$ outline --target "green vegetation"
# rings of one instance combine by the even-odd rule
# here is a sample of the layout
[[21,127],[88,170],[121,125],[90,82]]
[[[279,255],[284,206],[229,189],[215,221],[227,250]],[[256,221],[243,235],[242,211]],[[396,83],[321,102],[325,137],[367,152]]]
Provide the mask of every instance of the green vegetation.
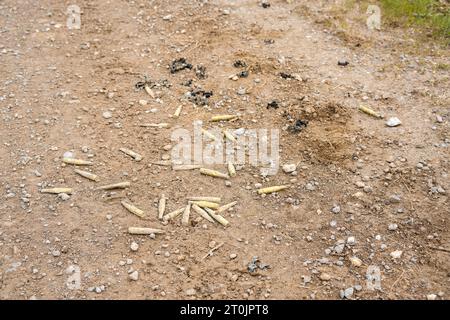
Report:
[[450,3],[445,0],[380,0],[382,18],[392,24],[410,27],[422,26],[429,30],[428,34],[432,35],[434,37],[443,39],[448,44],[450,44]]

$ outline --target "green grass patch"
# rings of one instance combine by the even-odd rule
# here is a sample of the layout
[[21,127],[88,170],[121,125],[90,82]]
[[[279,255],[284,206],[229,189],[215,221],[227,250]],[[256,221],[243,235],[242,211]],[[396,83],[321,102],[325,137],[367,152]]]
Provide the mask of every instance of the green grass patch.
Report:
[[382,21],[385,20],[394,25],[410,27],[419,27],[426,28],[427,34],[433,37],[442,39],[446,44],[450,44],[450,6],[449,2],[436,0],[380,0]]

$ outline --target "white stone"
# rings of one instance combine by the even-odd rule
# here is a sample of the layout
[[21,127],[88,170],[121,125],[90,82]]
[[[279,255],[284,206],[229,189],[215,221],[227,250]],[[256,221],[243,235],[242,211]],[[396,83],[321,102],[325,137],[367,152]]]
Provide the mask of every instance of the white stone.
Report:
[[426,296],[427,298],[427,300],[434,300],[438,297],[437,296],[436,294],[430,294]]
[[130,246],[130,249],[133,251],[137,251],[139,248],[139,246],[136,242],[132,242]]
[[395,127],[400,125],[401,123],[400,119],[399,119],[396,117],[392,117],[390,118],[386,121],[386,125],[389,127]]
[[397,259],[401,257],[403,253],[403,251],[399,250],[397,250],[390,253],[390,254],[393,259]]
[[102,118],[108,119],[112,117],[112,113],[109,111],[105,111],[106,112],[103,112],[102,116],[104,117]]
[[191,296],[195,295],[196,294],[196,290],[192,288],[187,290],[186,291],[186,295]]
[[282,170],[286,173],[291,173],[295,171],[296,169],[296,165],[294,164],[285,164],[284,166],[283,164]]
[[73,158],[74,156],[74,154],[72,152],[68,151],[67,151],[63,154],[63,158]]
[[129,276],[129,279],[135,281],[137,281],[139,279],[139,275],[138,271],[136,271],[132,272]]
[[347,245],[353,245],[357,242],[356,241],[355,237],[351,236],[347,238]]

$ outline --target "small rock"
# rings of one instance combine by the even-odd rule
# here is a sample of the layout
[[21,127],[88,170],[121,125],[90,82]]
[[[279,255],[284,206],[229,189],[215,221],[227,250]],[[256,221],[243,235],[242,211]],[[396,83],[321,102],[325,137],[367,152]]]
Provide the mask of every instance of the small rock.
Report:
[[358,267],[360,267],[362,264],[362,260],[356,257],[350,257],[349,259],[352,265]]
[[347,245],[355,245],[356,241],[355,237],[351,236],[347,238]]
[[334,252],[338,253],[336,254],[340,254],[344,251],[345,247],[345,243],[343,241],[342,243],[339,243],[333,248]]
[[70,196],[68,194],[64,193],[60,193],[59,195],[58,193],[58,197],[63,201],[66,201],[70,199]]
[[74,154],[70,151],[66,151],[63,155],[63,158],[74,158]]
[[242,87],[241,87],[237,90],[237,94],[240,95],[245,95],[246,93],[246,89]]
[[319,277],[320,279],[320,280],[324,281],[328,281],[331,280],[331,276],[329,274],[325,273],[321,273]]
[[61,254],[59,250],[54,250],[53,249],[52,254],[54,257],[59,257]]
[[398,225],[394,223],[390,224],[389,223],[388,230],[393,231],[394,231],[398,229]]
[[392,117],[390,118],[386,121],[386,125],[389,127],[395,127],[400,125],[401,123],[400,119],[399,119],[396,117]]
[[139,248],[139,246],[136,242],[132,242],[130,246],[130,249],[133,251],[137,251]]
[[135,271],[130,274],[129,275],[129,279],[135,281],[137,281],[139,279],[139,275],[138,271]]
[[435,294],[429,294],[426,296],[427,300],[435,300],[437,297],[437,295]]
[[340,296],[343,300],[344,298],[348,299],[352,297],[354,292],[354,288],[353,287],[349,287],[349,288],[340,291]]
[[331,210],[332,212],[336,214],[340,213],[341,209],[339,205],[334,205],[332,209]]
[[112,113],[109,111],[105,111],[106,112],[103,112],[102,116],[104,117],[102,118],[108,119],[112,117]]
[[231,253],[229,257],[231,258],[229,259],[235,259],[237,256],[237,254],[233,253],[232,254]]
[[291,173],[295,171],[296,169],[296,165],[294,164],[286,164],[282,166],[282,170],[286,173]]
[[191,289],[186,290],[186,295],[188,296],[192,296],[196,294],[196,290],[193,288],[189,288]]
[[400,195],[392,195],[389,199],[391,203],[399,203],[401,202],[401,198]]
[[390,254],[393,259],[397,259],[401,257],[403,253],[403,251],[399,250],[397,250],[390,253]]

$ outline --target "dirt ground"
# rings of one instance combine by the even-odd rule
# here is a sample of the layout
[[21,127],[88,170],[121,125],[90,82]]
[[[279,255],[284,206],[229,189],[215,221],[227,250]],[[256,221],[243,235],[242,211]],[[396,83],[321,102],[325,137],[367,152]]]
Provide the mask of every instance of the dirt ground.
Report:
[[[328,1],[270,1],[271,7],[263,8],[256,0],[176,1],[107,1],[5,0],[0,2],[0,163],[0,299],[341,299],[343,289],[347,299],[448,299],[450,285],[449,180],[449,71],[439,67],[450,63],[448,52],[396,30],[369,31],[364,23],[349,19],[350,30],[334,29],[327,9]],[[288,174],[280,170],[276,175],[263,177],[259,168],[245,163],[229,181],[201,175],[198,170],[178,171],[154,163],[169,159],[172,130],[179,128],[191,129],[194,120],[203,120],[207,127],[211,115],[240,114],[237,121],[220,123],[221,128],[279,128],[281,164],[297,164],[296,172]],[[163,224],[158,218],[158,201],[162,193],[168,197],[166,213],[184,206],[188,196],[221,196],[222,204],[237,200],[237,205],[222,215],[230,222],[227,228],[193,218],[190,226],[182,226],[180,217]],[[72,152],[76,158],[92,161],[93,166],[80,168],[98,174],[100,181],[95,183],[74,173],[75,166],[62,163],[64,153]],[[66,28],[66,9],[69,4],[77,4],[82,10],[80,31]],[[213,92],[207,105],[195,104],[185,94],[195,88]],[[166,230],[154,237],[128,234],[129,226],[152,227]],[[373,290],[365,283],[369,267],[381,270],[381,288]],[[183,57],[195,67],[172,74],[168,69],[172,61]],[[288,184],[290,188],[264,197],[257,194],[258,187]],[[128,212],[119,202],[126,199],[145,211],[145,220]],[[153,84],[154,98],[134,86],[146,74]],[[98,191],[97,186],[123,181],[132,182],[125,190]],[[41,193],[41,188],[72,187],[74,192],[70,196]],[[249,272],[248,265],[255,256],[270,267]],[[144,156],[138,163],[118,150],[124,146]],[[299,133],[291,132],[288,127],[299,118],[309,123]],[[384,115],[380,120],[357,110],[362,104]],[[388,117],[398,117],[403,124],[389,128],[385,123]],[[139,127],[143,123],[169,123],[169,128]],[[246,69],[249,76],[232,80],[229,76]],[[198,65],[206,66],[206,79],[195,74]],[[243,60],[248,67],[234,68],[235,60]],[[204,257],[213,247],[223,243],[212,256]],[[179,118],[172,116],[179,105],[184,106]],[[273,99],[279,102],[279,108],[266,107]],[[295,76],[286,79],[280,76],[281,72]],[[349,61],[347,66],[338,65],[339,60]],[[213,167],[225,173],[224,165]]]

